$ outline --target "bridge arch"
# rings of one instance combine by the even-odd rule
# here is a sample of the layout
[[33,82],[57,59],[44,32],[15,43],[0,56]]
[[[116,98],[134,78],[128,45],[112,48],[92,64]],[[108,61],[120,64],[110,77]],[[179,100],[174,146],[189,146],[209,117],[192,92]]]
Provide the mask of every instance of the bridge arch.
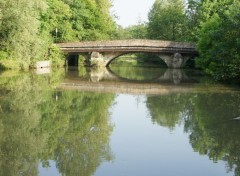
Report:
[[[155,53],[159,58],[160,59],[165,63],[167,67],[172,68],[180,68],[184,66],[189,59],[191,57],[188,55],[183,55],[180,53],[177,52],[172,54],[159,53]],[[109,67],[109,66],[113,61],[121,56],[132,53],[151,53],[149,52],[146,51],[142,52],[120,52],[106,53],[102,53],[101,55],[104,59],[104,66]]]
[[[108,58],[106,62],[106,67],[109,67],[111,63],[117,59],[118,59],[122,56],[130,54],[146,53],[151,54],[149,52],[126,52],[124,53],[115,54],[117,55],[110,57],[105,57]],[[154,53],[157,57],[158,55]],[[158,57],[160,59],[164,61],[164,60]]]

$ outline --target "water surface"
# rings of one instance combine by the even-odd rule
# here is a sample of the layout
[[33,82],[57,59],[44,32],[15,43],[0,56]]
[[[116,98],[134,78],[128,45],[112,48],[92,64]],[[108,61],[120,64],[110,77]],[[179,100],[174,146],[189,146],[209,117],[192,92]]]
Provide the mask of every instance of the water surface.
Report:
[[191,70],[184,71],[180,70],[169,70],[157,68],[124,68],[100,69],[96,70],[72,68],[68,70],[60,69],[43,74],[32,73],[2,72],[0,78],[0,175],[8,176],[25,175],[38,175],[47,176],[62,175],[73,176],[77,175],[88,176],[92,175],[101,176],[111,175],[118,176],[143,176],[147,175],[156,176],[162,175],[171,176],[182,175],[217,176],[240,175],[240,121],[233,119],[240,116],[240,89],[213,83],[211,79],[204,77],[202,73]]

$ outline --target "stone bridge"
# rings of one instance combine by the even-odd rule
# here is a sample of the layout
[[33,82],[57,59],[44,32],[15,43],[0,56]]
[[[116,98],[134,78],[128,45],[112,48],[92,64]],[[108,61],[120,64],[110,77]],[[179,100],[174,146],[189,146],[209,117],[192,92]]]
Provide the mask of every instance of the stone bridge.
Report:
[[124,54],[141,52],[148,53],[156,53],[166,64],[170,68],[181,68],[186,63],[189,58],[197,55],[197,51],[194,44],[195,43],[183,42],[164,41],[158,40],[152,40],[134,39],[132,40],[126,40],[104,41],[89,41],[85,42],[65,43],[60,43],[56,44],[62,51],[71,55],[75,55],[75,56],[79,54],[83,55],[88,66],[98,65],[108,66],[116,58]]

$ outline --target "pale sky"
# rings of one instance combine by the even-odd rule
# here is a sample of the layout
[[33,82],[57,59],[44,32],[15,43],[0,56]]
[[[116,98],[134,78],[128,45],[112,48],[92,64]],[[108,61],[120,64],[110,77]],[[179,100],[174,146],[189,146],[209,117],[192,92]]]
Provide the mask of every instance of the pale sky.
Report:
[[155,1],[156,0],[112,0],[113,4],[113,6],[112,10],[114,14],[118,16],[119,19],[116,20],[118,24],[124,27],[137,24],[139,18],[143,21],[147,21],[148,17],[148,13],[152,6]]

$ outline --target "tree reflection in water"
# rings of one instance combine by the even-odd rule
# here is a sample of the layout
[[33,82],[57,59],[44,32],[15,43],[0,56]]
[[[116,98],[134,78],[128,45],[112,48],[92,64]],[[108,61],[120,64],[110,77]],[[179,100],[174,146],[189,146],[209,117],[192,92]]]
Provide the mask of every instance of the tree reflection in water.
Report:
[[[112,130],[112,127],[108,120],[108,110],[112,103],[114,96],[110,94],[87,93],[72,91],[66,92],[57,92],[59,97],[58,101],[54,104],[52,108],[55,109],[50,119],[48,115],[49,111],[43,116],[41,124],[48,124],[43,126],[43,130],[52,135],[50,137],[45,151],[47,151],[47,156],[56,161],[59,172],[68,175],[93,175],[96,169],[103,160],[111,160],[112,158],[109,145],[109,137]],[[51,147],[52,151],[48,151]]]
[[172,130],[179,123],[183,123],[184,125],[185,132],[189,133],[189,139],[194,151],[198,152],[202,155],[208,155],[210,159],[214,162],[221,160],[227,161],[227,171],[235,170],[235,175],[240,175],[240,121],[234,121],[233,118],[240,116],[240,94],[235,92],[236,93],[204,93],[172,94],[164,96],[149,96],[146,103],[153,121]]
[[10,76],[4,75],[0,80],[0,91],[2,96],[0,98],[0,153],[0,175],[6,175],[10,176],[21,175],[38,175],[38,163],[40,159],[45,167],[49,166],[48,160],[55,160],[60,173],[64,175],[92,175],[101,162],[105,160],[111,160],[112,156],[109,145],[109,136],[112,130],[112,126],[108,120],[108,110],[114,99],[114,95],[110,94],[85,93],[72,91],[58,92],[54,91],[53,87],[62,80],[64,74],[60,73],[59,74],[38,76],[33,74],[15,74]]

